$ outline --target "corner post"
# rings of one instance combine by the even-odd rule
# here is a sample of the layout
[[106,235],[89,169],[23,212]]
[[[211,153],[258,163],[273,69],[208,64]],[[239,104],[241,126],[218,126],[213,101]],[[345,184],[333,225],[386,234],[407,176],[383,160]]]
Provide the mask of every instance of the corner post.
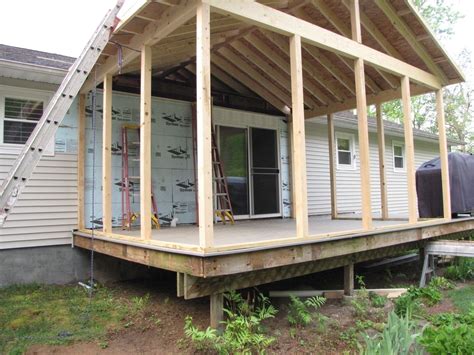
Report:
[[85,183],[84,179],[85,175],[85,137],[86,115],[86,94],[80,94],[78,104],[79,111],[78,134],[77,164],[78,178],[77,185],[78,183],[78,229],[80,230],[85,228],[84,204],[85,204]]
[[382,107],[380,103],[376,103],[376,112],[377,134],[378,149],[379,169],[380,186],[381,202],[381,216],[383,220],[387,220],[389,216],[388,215],[388,208],[387,187],[386,182],[385,159],[385,141],[383,120],[382,113]]
[[102,191],[103,233],[112,233],[112,205],[111,201],[112,179],[111,157],[112,127],[112,74],[106,74],[103,81],[103,140],[102,163],[103,164],[102,171]]
[[210,327],[221,331],[223,327],[222,323],[221,323],[224,319],[224,294],[222,293],[210,294]]
[[402,100],[404,124],[405,146],[406,166],[408,197],[408,211],[409,223],[412,224],[417,222],[417,204],[415,170],[415,161],[413,132],[412,121],[411,96],[410,91],[410,79],[405,75],[401,80],[401,86]]
[[[361,186],[362,216],[362,227],[367,230],[372,228],[371,190],[370,181],[370,162],[369,139],[366,96],[364,62],[362,58],[356,58],[354,62],[355,83],[357,104],[358,129],[360,164]],[[350,12],[351,16],[352,40],[362,43],[359,4],[359,0],[351,0]]]
[[338,215],[337,210],[337,187],[336,176],[335,151],[335,144],[334,121],[334,114],[327,114],[328,138],[329,165],[330,179],[331,215],[331,219],[337,219]]
[[200,247],[204,249],[213,246],[213,206],[211,140],[211,105],[211,80],[210,57],[210,6],[206,3],[199,1],[197,5],[196,24],[196,103],[197,147],[198,193],[198,197],[199,209],[198,213],[199,227],[199,239]]
[[450,221],[452,212],[451,210],[450,181],[448,151],[446,133],[445,119],[443,99],[443,93],[442,89],[436,91],[436,101],[437,117],[439,133],[440,156],[441,164],[442,193],[443,197],[443,217]]
[[290,58],[291,74],[292,108],[292,161],[292,171],[294,174],[293,184],[295,201],[294,202],[296,222],[296,234],[299,239],[308,236],[308,222],[307,193],[305,139],[305,128],[304,107],[303,84],[302,54],[301,41],[301,37],[296,35],[290,36]]
[[152,71],[151,64],[152,56],[151,47],[147,46],[143,46],[141,52],[141,76],[140,99],[140,218],[141,238],[149,240],[152,236],[151,211],[151,157],[151,76]]
[[347,296],[353,296],[354,292],[354,263],[351,263],[345,266],[344,267],[344,295]]

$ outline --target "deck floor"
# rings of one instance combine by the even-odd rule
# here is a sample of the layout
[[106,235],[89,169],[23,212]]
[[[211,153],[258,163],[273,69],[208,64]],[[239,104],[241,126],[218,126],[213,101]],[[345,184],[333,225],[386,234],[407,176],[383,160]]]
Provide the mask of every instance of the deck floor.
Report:
[[[222,246],[240,243],[246,243],[288,238],[293,238],[296,234],[296,227],[294,219],[286,219],[276,218],[274,219],[244,220],[239,220],[233,225],[228,224],[224,225],[219,223],[214,226],[214,242],[215,246]],[[331,220],[328,216],[309,217],[309,231],[310,235],[316,235],[332,233],[336,233],[361,229],[362,225],[360,220],[346,219]],[[156,240],[174,243],[179,243],[194,246],[199,245],[198,228],[194,225],[179,225],[175,228],[164,226],[159,230],[153,230],[152,238]],[[398,220],[393,220],[385,221],[373,220],[374,227],[382,227],[401,224],[406,222]],[[140,229],[130,231],[115,229],[113,233],[136,237],[140,237]]]

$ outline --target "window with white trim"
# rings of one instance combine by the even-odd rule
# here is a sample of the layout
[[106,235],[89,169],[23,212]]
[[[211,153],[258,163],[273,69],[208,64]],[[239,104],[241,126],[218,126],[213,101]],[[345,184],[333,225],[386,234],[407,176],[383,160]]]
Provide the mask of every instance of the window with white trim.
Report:
[[336,132],[336,140],[337,162],[337,169],[346,169],[350,170],[355,169],[355,158],[354,139],[354,135]]
[[21,148],[26,142],[42,116],[50,96],[48,93],[36,90],[5,86],[0,86],[0,147],[8,150]]
[[392,143],[393,161],[393,165],[394,171],[398,171],[403,172],[405,171],[405,153],[404,144],[400,142],[393,141]]

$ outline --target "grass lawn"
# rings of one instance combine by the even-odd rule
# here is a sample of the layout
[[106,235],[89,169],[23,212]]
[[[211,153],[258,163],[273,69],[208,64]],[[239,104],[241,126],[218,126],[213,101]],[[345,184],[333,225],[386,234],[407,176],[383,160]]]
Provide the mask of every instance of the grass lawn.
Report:
[[474,284],[471,284],[464,287],[450,291],[448,295],[452,300],[457,309],[462,313],[468,313],[472,309],[474,309]]
[[88,293],[84,288],[75,285],[59,286],[25,285],[27,286],[14,286],[0,289],[0,354],[17,354],[22,353],[32,344],[66,344],[80,340],[96,340],[100,342],[105,336],[108,330],[114,329],[121,324],[128,313],[135,311],[133,304],[124,299],[115,297],[113,292],[101,286],[95,293],[95,297],[89,299]]

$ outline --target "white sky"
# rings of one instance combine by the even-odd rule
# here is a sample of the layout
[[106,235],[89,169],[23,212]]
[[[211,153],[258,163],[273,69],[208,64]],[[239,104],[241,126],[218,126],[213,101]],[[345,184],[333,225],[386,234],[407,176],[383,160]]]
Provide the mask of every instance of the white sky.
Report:
[[[108,9],[115,5],[117,0],[2,0],[0,4],[0,12],[2,16],[0,23],[0,43],[15,46],[67,55],[75,57],[79,55],[83,47]],[[459,52],[465,47],[471,49],[472,61],[474,65],[474,5],[474,0],[445,0],[465,15],[464,19],[460,20],[455,29],[455,36],[449,43],[445,43],[448,53],[455,59]],[[123,14],[140,0],[126,0],[121,12]]]

